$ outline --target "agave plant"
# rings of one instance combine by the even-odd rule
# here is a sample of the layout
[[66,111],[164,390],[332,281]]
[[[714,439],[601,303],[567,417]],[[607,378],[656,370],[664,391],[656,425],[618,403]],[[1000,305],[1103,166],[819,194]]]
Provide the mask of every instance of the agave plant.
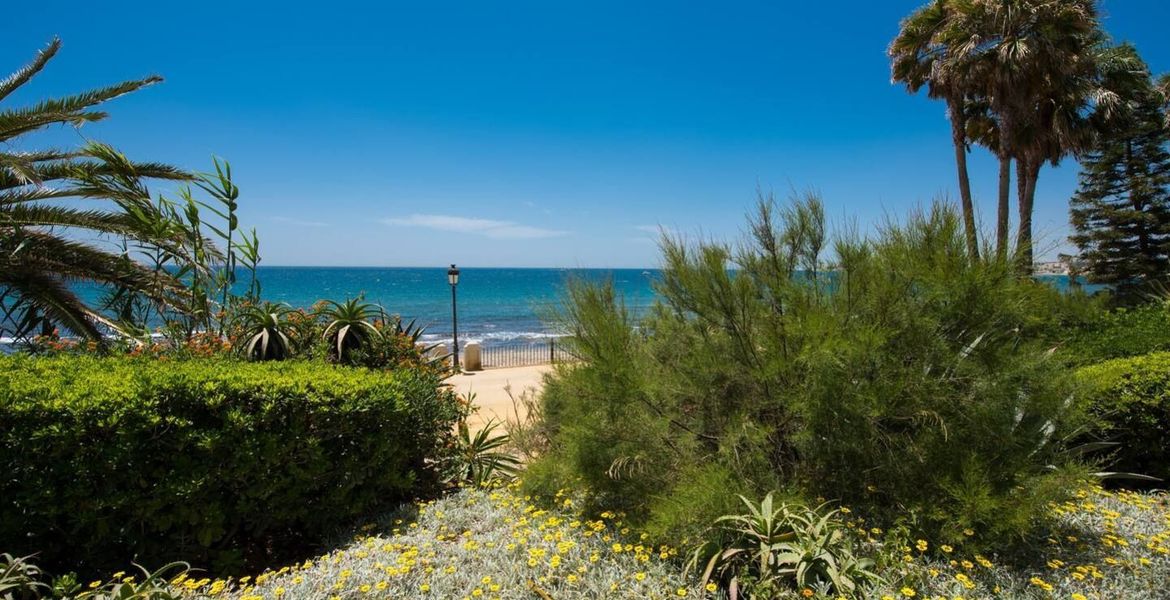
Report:
[[340,362],[346,362],[353,351],[361,349],[370,338],[381,338],[381,332],[370,322],[384,311],[377,304],[366,303],[359,297],[341,303],[334,301],[326,301],[326,305],[319,314],[330,320],[323,333],[323,337],[329,341],[335,359]]
[[450,461],[449,481],[453,483],[467,483],[479,485],[503,478],[509,479],[515,476],[520,466],[519,460],[507,452],[502,450],[510,443],[510,436],[506,434],[495,435],[494,433],[501,423],[493,419],[485,424],[483,428],[472,435],[466,420],[459,421],[455,452]]
[[244,354],[250,360],[282,360],[292,355],[292,345],[288,336],[284,331],[288,324],[286,316],[294,310],[286,304],[266,302],[261,305],[248,307],[242,310],[238,316],[238,322],[248,338],[243,347]]
[[6,553],[0,555],[0,598],[7,600],[20,600],[26,598],[40,598],[49,590],[48,586],[41,581],[44,574],[39,567],[29,561],[29,557],[16,557]]
[[745,583],[750,586],[750,596],[770,597],[786,586],[842,595],[854,595],[864,583],[880,580],[871,570],[875,562],[854,555],[852,539],[838,516],[839,510],[825,510],[826,505],[810,508],[799,504],[775,503],[770,492],[759,505],[740,495],[749,512],[744,514],[726,515],[716,520],[715,525],[721,537],[730,541],[723,544],[709,542],[696,548],[688,565],[690,571],[705,562],[701,584],[716,580],[723,584],[733,600],[740,597]]

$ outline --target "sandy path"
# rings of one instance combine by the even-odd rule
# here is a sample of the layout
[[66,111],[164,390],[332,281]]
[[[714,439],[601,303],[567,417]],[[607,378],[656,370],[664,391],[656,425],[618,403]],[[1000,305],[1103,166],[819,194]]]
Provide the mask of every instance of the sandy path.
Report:
[[514,405],[506,389],[510,385],[512,394],[517,397],[524,391],[529,389],[539,391],[542,381],[542,376],[553,369],[552,364],[535,366],[489,369],[481,371],[465,373],[451,377],[447,382],[455,387],[456,392],[467,398],[474,394],[473,403],[480,409],[468,419],[469,424],[473,429],[494,418],[501,421],[515,417]]

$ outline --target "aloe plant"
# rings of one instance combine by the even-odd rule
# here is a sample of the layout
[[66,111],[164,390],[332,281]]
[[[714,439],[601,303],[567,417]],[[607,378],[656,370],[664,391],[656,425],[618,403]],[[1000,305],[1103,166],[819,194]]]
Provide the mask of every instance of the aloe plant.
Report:
[[288,336],[284,330],[287,325],[286,316],[294,310],[286,304],[266,302],[262,305],[248,307],[240,312],[238,318],[247,338],[243,348],[244,355],[250,360],[282,360],[292,355],[292,345]]
[[343,303],[327,300],[326,305],[319,313],[330,321],[324,330],[323,337],[330,342],[334,358],[340,362],[346,362],[353,351],[361,349],[370,338],[381,338],[381,333],[370,321],[382,313],[381,307],[372,303],[364,303],[360,297],[347,300]]

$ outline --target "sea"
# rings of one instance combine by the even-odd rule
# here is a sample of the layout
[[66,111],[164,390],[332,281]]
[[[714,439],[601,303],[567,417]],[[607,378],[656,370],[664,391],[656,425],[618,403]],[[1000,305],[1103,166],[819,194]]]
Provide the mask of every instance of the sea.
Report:
[[[574,279],[592,282],[612,281],[628,308],[636,314],[649,308],[656,298],[652,287],[659,274],[657,270],[627,269],[465,268],[461,268],[454,299],[460,344],[478,342],[485,346],[522,344],[560,335],[554,319],[563,301],[567,282]],[[296,308],[309,308],[320,299],[341,300],[360,296],[408,322],[412,321],[425,328],[422,340],[449,343],[453,332],[453,299],[446,268],[308,267],[260,267],[258,271],[264,300],[286,303]]]
[[[454,299],[460,344],[479,342],[483,347],[521,345],[563,335],[557,326],[555,316],[563,303],[566,283],[573,279],[595,282],[612,281],[628,309],[635,315],[645,312],[655,301],[654,283],[660,279],[661,271],[654,269],[461,268]],[[342,301],[359,296],[382,307],[388,315],[396,315],[425,329],[421,340],[431,343],[449,343],[453,333],[453,299],[446,268],[261,266],[258,270],[264,299],[306,309],[323,299]],[[1039,279],[1066,291],[1069,287],[1069,277],[1062,275],[1039,275]],[[86,300],[96,301],[101,291],[91,288],[78,290]],[[1097,286],[1085,286],[1085,292],[1092,292]],[[12,340],[0,339],[1,347]]]

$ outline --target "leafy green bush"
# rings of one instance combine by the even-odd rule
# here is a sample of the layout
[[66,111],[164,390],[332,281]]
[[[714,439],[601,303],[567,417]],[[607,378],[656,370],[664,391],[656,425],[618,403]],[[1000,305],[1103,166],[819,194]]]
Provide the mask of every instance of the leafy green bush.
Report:
[[1104,421],[1103,434],[1119,442],[1111,470],[1137,473],[1156,477],[1170,482],[1170,352],[1159,352],[1137,357],[1112,360],[1080,369],[1076,374],[1089,388],[1093,401],[1090,409]]
[[18,554],[38,553],[45,566],[60,571],[76,568],[84,572],[125,567],[134,558],[157,565],[177,558],[220,571],[260,565],[296,552],[355,518],[421,494],[438,481],[435,465],[452,441],[453,427],[466,410],[435,373],[416,370],[377,372],[301,362],[242,363],[237,361],[0,356],[0,514],[0,539]]
[[[836,498],[888,523],[909,513],[940,539],[960,539],[969,527],[991,544],[1030,529],[1079,471],[1062,467],[1059,440],[1080,426],[1084,411],[1076,402],[1067,368],[1050,354],[1055,289],[1015,275],[1008,264],[967,256],[960,219],[945,205],[914,214],[905,225],[889,224],[870,240],[847,234],[829,241],[819,201],[810,197],[781,212],[766,202],[749,225],[750,239],[738,246],[665,240],[660,302],[645,319],[634,320],[610,286],[570,285],[564,311],[572,348],[583,362],[561,367],[545,388],[542,410],[550,451],[531,465],[524,483],[539,495],[583,483],[595,505],[621,508],[637,520],[680,537],[695,534],[736,494],[758,497],[773,489],[798,498]],[[689,484],[699,465],[722,493],[696,494]],[[822,254],[831,243],[837,264],[826,269]]]

